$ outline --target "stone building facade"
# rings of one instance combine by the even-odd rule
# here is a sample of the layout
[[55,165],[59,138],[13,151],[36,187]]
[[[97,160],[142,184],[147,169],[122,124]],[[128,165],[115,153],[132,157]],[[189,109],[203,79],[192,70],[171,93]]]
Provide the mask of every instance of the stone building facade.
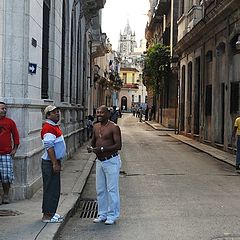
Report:
[[240,97],[239,93],[240,79],[239,65],[240,59],[240,6],[238,0],[210,0],[200,1],[194,0],[190,1],[186,0],[180,0],[179,5],[178,32],[178,42],[175,49],[179,56],[179,79],[180,83],[179,94],[179,128],[181,133],[208,143],[212,145],[228,151],[232,151],[231,136],[234,120],[239,113],[240,107]]
[[14,168],[16,179],[12,189],[12,199],[19,199],[30,198],[42,184],[41,175],[41,156],[44,151],[40,137],[40,132],[44,118],[42,111],[48,104],[55,104],[61,108],[61,125],[67,145],[67,152],[68,158],[82,144],[85,138],[85,116],[92,112],[93,106],[92,89],[93,83],[93,72],[92,68],[93,60],[104,52],[106,37],[101,32],[101,10],[104,6],[106,0],[39,0],[14,1],[4,0],[0,2],[0,101],[6,102],[8,107],[8,116],[15,120],[20,133],[20,146],[14,161]]
[[177,27],[178,7],[179,7],[178,1],[174,0],[150,0],[150,9],[148,14],[149,18],[148,24],[145,29],[145,34],[147,41],[147,48],[149,48],[156,44],[161,44],[165,46],[169,46],[170,50],[171,62],[171,73],[168,78],[163,80],[163,86],[157,91],[155,91],[148,85],[146,80],[147,89],[149,94],[148,99],[148,103],[149,107],[153,109],[156,121],[167,127],[176,128],[178,115],[177,113],[178,103],[177,97],[178,93],[178,84],[177,71],[176,54],[174,50],[174,46],[176,45],[177,41],[178,28]]

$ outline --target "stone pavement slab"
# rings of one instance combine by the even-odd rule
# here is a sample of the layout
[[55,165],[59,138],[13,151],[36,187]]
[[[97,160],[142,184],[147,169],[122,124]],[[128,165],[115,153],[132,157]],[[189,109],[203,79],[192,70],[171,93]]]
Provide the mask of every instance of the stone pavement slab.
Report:
[[[15,216],[0,216],[0,239],[7,240],[44,240],[53,239],[61,227],[63,227],[65,223],[42,223],[41,220],[42,215],[41,211],[42,199],[42,189],[40,189],[32,198],[7,204],[0,205],[0,211],[7,210],[20,214]],[[61,191],[61,195],[57,212],[61,215],[68,219],[76,207],[81,193],[95,160],[95,155],[87,153],[86,144],[79,148],[72,158],[65,161],[63,165],[63,170],[61,173],[61,182],[62,186]]]

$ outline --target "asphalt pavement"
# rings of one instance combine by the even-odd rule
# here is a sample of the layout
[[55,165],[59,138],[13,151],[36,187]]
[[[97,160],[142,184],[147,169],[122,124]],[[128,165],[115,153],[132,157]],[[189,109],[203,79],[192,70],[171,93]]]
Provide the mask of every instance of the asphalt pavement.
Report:
[[[39,190],[32,198],[7,204],[0,205],[0,239],[8,240],[12,240],[16,239],[21,240],[49,240],[54,238],[74,211],[78,204],[79,199],[90,172],[94,164],[95,158],[95,154],[88,154],[86,148],[87,143],[85,143],[73,156],[70,160],[65,161],[61,175],[62,188],[58,211],[59,214],[64,216],[65,221],[61,223],[42,223],[41,220],[42,215],[41,211],[42,197],[42,189]],[[168,129],[152,121],[146,121],[145,123],[149,125],[156,130],[160,131],[163,130],[169,130],[168,134],[172,137],[206,153],[218,160],[225,162],[234,166],[235,164],[235,155],[225,152],[208,145],[199,142],[184,136],[174,134],[174,129]]]

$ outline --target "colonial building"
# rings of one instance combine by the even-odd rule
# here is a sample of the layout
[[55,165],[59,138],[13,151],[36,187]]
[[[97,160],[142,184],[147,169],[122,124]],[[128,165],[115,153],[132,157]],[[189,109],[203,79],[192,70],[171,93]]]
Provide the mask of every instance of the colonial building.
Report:
[[240,79],[239,69],[240,55],[240,9],[239,0],[217,0],[199,1],[195,0],[191,1],[185,0],[180,0],[179,5],[178,30],[178,42],[175,49],[180,58],[179,62],[180,66],[179,70],[180,90],[179,88],[180,108],[179,128],[182,133],[219,147],[225,150],[231,150],[231,136],[234,120],[239,113],[240,107],[240,97],[239,93]]
[[177,41],[177,28],[178,6],[178,1],[170,0],[150,0],[150,9],[148,14],[149,20],[145,30],[145,36],[147,40],[147,48],[154,46],[156,44],[161,44],[170,47],[171,64],[171,73],[167,79],[163,79],[162,86],[160,86],[158,92],[150,87],[146,80],[146,84],[148,92],[148,103],[149,107],[154,109],[155,116],[155,120],[160,123],[167,127],[177,127],[177,112],[178,102],[177,98],[178,90],[177,67],[176,60],[176,55],[173,48]]
[[144,86],[142,78],[142,72],[144,59],[143,54],[146,49],[146,42],[143,38],[140,43],[140,45],[138,48],[135,39],[135,32],[133,34],[130,26],[128,21],[122,34],[120,34],[119,45],[119,52],[121,59],[120,77],[123,81],[123,85],[120,91],[119,96],[119,104],[120,108],[124,111],[130,111],[134,105],[138,107],[142,106],[145,108],[147,97],[146,87]]
[[105,53],[106,36],[101,33],[101,13],[100,9],[104,7],[105,0],[77,0],[35,0],[17,1],[1,0],[0,5],[0,101],[6,102],[8,107],[8,116],[15,120],[20,133],[20,146],[14,161],[14,168],[16,179],[12,189],[12,198],[17,199],[30,198],[41,185],[41,156],[44,152],[40,136],[40,132],[44,118],[42,111],[48,104],[55,104],[61,108],[61,125],[67,145],[67,154],[69,158],[84,140],[85,116],[93,111],[93,101],[91,89],[94,81],[92,67],[93,60]]

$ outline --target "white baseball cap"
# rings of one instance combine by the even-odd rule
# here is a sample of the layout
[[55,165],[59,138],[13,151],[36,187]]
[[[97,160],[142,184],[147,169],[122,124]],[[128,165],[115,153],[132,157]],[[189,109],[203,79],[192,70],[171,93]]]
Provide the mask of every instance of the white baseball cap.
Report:
[[50,112],[58,108],[59,107],[57,107],[53,105],[51,105],[47,106],[44,110],[44,114],[46,115]]

